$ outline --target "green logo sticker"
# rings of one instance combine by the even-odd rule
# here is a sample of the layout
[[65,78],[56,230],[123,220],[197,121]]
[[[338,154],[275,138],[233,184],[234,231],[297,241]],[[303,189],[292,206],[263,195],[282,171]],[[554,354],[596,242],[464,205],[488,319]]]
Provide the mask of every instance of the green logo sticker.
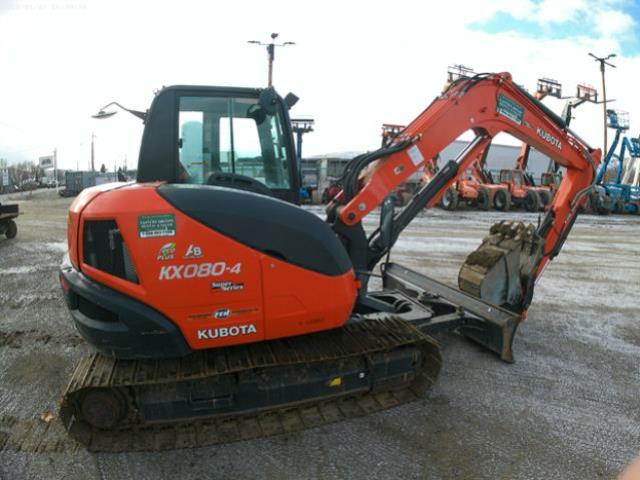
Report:
[[502,115],[516,123],[521,126],[524,114],[524,108],[517,103],[506,96],[500,93],[498,96],[497,108],[497,112]]
[[174,214],[160,214],[158,215],[144,215],[138,217],[138,233],[140,238],[149,238],[158,237],[175,236],[176,232],[176,223]]

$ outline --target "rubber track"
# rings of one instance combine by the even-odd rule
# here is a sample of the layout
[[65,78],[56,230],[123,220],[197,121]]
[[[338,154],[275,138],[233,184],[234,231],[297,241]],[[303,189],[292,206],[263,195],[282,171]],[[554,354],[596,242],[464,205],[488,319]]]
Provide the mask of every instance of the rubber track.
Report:
[[[435,341],[422,333],[405,321],[395,318],[350,324],[340,329],[281,340],[203,351],[181,359],[157,361],[119,361],[97,354],[86,357],[79,363],[63,396],[60,412],[60,417],[69,434],[92,452],[152,451],[197,447],[257,438],[298,431],[368,414],[416,400],[435,382],[441,365],[440,351]],[[351,397],[345,397],[300,405],[280,405],[269,411],[222,417],[210,417],[187,421],[145,425],[135,424],[123,429],[109,431],[94,429],[74,416],[74,396],[86,388],[122,388],[134,385],[164,384],[169,385],[176,381],[195,380],[250,369],[257,369],[286,365],[305,365],[310,362],[327,361],[382,352],[409,345],[419,346],[423,361],[419,375],[403,390],[370,392]]]

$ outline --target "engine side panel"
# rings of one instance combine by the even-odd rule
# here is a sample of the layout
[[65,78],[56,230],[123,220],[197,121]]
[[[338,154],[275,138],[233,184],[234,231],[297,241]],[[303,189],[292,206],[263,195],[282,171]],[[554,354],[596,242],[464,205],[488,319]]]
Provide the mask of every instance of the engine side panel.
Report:
[[157,192],[156,185],[137,184],[97,195],[83,210],[78,223],[79,237],[83,235],[89,222],[115,219],[138,282],[116,276],[90,263],[82,238],[78,240],[80,269],[88,277],[108,287],[132,297],[162,313],[177,325],[192,349],[212,348],[278,338],[338,327],[348,319],[355,300],[357,288],[352,270],[337,276],[324,275],[292,264],[254,249],[206,226],[181,212],[164,200]]

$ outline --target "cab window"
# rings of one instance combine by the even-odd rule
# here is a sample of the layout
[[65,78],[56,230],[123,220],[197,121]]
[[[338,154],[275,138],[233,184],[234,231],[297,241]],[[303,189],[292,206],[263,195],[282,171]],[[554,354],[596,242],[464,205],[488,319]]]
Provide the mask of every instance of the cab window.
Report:
[[216,172],[232,173],[253,178],[273,189],[289,189],[291,184],[288,153],[286,146],[286,137],[282,127],[283,115],[279,110],[274,114],[266,114],[253,98],[182,96],[179,105],[179,158],[181,169],[181,180],[186,183],[199,184],[207,184],[210,176]]

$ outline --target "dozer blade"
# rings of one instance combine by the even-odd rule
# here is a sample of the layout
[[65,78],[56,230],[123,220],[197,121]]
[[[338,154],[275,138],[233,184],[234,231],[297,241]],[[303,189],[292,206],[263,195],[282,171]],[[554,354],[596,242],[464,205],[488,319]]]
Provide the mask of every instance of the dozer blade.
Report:
[[91,451],[149,451],[196,447],[255,438],[301,430],[375,412],[417,399],[435,382],[441,366],[441,357],[437,344],[406,321],[396,318],[352,322],[340,329],[281,340],[202,351],[180,359],[157,361],[122,361],[95,354],[80,361],[63,396],[59,417],[71,435]]
[[507,362],[513,362],[512,343],[519,321],[519,315],[509,310],[491,304],[472,295],[448,286],[397,264],[389,263],[385,265],[383,279],[385,288],[398,290],[414,298],[437,313],[433,319],[414,323],[418,329],[428,334],[454,330],[482,345],[499,355],[501,359]]

